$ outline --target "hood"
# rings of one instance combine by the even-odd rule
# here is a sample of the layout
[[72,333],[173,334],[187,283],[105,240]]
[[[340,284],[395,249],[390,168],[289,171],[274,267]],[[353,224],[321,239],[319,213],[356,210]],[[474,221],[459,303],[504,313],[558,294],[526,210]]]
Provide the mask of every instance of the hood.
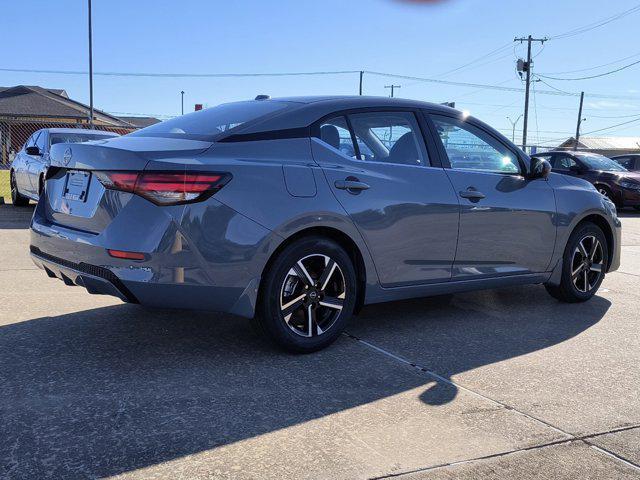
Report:
[[602,178],[606,178],[614,180],[623,180],[621,179],[629,180],[633,180],[640,183],[640,172],[630,171],[625,172],[609,171],[597,171],[596,173]]

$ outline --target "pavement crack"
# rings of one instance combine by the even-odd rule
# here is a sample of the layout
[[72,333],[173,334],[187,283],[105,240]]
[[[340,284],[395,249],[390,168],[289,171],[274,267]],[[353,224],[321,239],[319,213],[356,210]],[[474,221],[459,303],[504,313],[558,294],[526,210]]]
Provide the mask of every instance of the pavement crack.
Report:
[[640,471],[640,465],[637,464],[603,447],[596,445],[584,440],[584,444],[585,443],[595,450],[617,460],[638,471]]

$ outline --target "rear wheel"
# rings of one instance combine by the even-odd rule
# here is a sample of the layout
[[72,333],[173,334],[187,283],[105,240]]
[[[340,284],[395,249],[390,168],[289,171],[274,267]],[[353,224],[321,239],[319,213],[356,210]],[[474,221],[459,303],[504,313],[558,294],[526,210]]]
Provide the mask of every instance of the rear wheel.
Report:
[[604,279],[608,258],[608,251],[605,237],[601,229],[593,223],[585,223],[572,233],[565,249],[563,260],[562,275],[560,285],[545,285],[548,293],[558,300],[571,303],[582,302],[590,299],[597,291]]
[[316,351],[326,347],[337,339],[354,310],[356,295],[356,276],[354,267],[348,254],[337,244],[331,240],[321,237],[308,237],[296,241],[280,252],[264,276],[256,318],[263,331],[279,346],[289,351],[304,353]]
[[19,193],[15,177],[14,171],[10,171],[10,179],[11,199],[14,206],[27,206],[29,203],[29,199],[23,196]]

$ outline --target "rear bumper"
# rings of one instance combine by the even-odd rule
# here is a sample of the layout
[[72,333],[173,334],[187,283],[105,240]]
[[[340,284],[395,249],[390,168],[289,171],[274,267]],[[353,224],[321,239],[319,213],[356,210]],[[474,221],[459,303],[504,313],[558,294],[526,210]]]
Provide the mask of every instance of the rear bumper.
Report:
[[139,303],[136,298],[128,289],[110,270],[100,267],[83,263],[74,263],[42,252],[38,247],[31,246],[31,257],[35,264],[46,272],[49,277],[61,279],[65,284],[70,286],[75,285],[84,287],[90,294],[101,294],[115,296],[126,302],[133,303]]
[[[67,284],[83,286],[89,293],[112,295],[125,301],[152,307],[200,310],[223,312],[251,318],[254,314],[260,276],[276,239],[270,231],[212,199],[202,203],[173,210],[156,207],[143,199],[135,197],[101,233],[92,233],[59,225],[49,220],[43,212],[43,199],[38,203],[31,224],[31,253],[34,263],[52,277],[58,278]],[[145,253],[146,257],[142,262],[110,257],[108,248]]]

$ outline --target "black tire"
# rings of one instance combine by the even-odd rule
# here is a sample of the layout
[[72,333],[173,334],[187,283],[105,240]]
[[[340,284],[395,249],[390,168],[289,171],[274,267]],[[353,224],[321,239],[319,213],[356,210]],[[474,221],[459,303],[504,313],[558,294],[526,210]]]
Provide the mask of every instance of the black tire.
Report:
[[[609,256],[605,235],[597,225],[588,222],[578,226],[571,235],[565,249],[562,262],[562,275],[560,285],[545,284],[545,288],[550,295],[563,302],[574,303],[587,301],[596,293],[604,279]],[[596,247],[593,261],[587,259],[591,256],[591,248],[593,244],[590,238],[595,238],[600,246],[601,251]],[[588,255],[584,257],[579,246],[582,242],[583,247]],[[574,276],[578,268],[581,268],[580,272]],[[599,268],[600,272],[594,271],[593,268]]]
[[13,206],[21,207],[29,205],[29,199],[21,195],[18,190],[15,178],[15,175],[13,169],[10,173],[10,180],[11,198]]
[[[352,262],[345,250],[332,240],[318,236],[308,236],[300,239],[287,246],[274,260],[263,277],[256,313],[255,321],[261,329],[276,345],[285,350],[297,353],[309,353],[325,348],[336,340],[353,314],[356,301],[356,273]],[[329,271],[324,282],[321,274]],[[298,267],[299,261],[303,263],[303,271]],[[321,282],[327,287],[322,288]],[[303,275],[305,270],[309,275]]]

